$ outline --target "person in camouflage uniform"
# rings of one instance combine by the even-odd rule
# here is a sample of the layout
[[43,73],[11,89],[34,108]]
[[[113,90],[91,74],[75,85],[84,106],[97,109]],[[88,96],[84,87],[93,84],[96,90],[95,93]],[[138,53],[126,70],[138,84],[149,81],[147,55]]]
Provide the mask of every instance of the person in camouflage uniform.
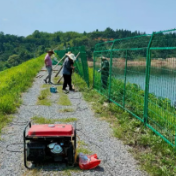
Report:
[[98,71],[101,72],[101,77],[102,87],[105,89],[107,89],[108,84],[109,70],[109,64],[108,60],[104,57],[102,57],[102,62],[101,69]]

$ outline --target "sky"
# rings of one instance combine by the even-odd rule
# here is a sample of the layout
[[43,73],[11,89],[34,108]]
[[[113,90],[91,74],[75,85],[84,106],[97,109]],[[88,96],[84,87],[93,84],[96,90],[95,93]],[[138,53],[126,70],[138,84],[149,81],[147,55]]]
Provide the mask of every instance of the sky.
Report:
[[176,0],[0,0],[1,9],[0,12],[0,32],[4,32],[4,34],[11,34],[19,36],[27,36],[31,34],[36,30],[52,33],[59,31],[65,32],[69,31],[73,31],[83,33],[84,31],[91,32],[97,30],[102,31],[109,27],[114,30],[120,29],[129,30],[133,32],[135,31],[146,32],[148,35],[154,31],[158,31],[176,28]]

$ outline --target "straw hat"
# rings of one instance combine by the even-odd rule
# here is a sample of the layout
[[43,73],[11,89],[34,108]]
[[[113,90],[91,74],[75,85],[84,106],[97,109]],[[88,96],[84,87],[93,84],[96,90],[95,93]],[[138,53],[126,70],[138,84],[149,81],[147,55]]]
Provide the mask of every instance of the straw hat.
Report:
[[55,53],[51,50],[50,50],[48,51],[46,52],[48,53],[52,53],[53,54]]
[[71,60],[75,61],[76,59],[75,55],[70,52],[69,52],[65,55],[68,56]]

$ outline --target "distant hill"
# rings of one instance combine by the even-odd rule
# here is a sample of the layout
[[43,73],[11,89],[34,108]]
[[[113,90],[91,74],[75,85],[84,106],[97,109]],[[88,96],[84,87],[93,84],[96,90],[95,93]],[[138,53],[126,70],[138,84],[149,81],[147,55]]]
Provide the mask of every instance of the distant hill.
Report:
[[108,27],[106,30],[102,31],[95,30],[95,31],[87,33],[87,32],[80,33],[71,31],[69,32],[64,32],[66,33],[60,31],[53,33],[41,32],[37,30],[35,31],[30,35],[26,37],[18,36],[7,34],[6,35],[2,32],[0,32],[0,71],[13,66],[19,65],[19,64],[32,58],[38,57],[40,55],[50,49],[63,49],[69,47],[84,45],[86,46],[86,47],[88,58],[92,58],[92,53],[94,49],[95,44],[101,42],[121,38],[133,36],[144,34],[136,31],[134,32],[122,29],[114,31],[114,30]]

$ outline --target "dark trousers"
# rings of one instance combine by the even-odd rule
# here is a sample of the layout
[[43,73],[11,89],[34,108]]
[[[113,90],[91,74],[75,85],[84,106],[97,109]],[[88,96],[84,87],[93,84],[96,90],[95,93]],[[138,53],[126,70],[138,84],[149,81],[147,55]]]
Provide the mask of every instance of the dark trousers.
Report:
[[71,75],[67,75],[63,74],[64,81],[63,86],[63,90],[65,90],[68,84],[69,87],[69,90],[72,90],[72,84]]
[[105,89],[107,89],[108,85],[108,76],[110,76],[106,74],[102,74],[101,77],[102,87]]

